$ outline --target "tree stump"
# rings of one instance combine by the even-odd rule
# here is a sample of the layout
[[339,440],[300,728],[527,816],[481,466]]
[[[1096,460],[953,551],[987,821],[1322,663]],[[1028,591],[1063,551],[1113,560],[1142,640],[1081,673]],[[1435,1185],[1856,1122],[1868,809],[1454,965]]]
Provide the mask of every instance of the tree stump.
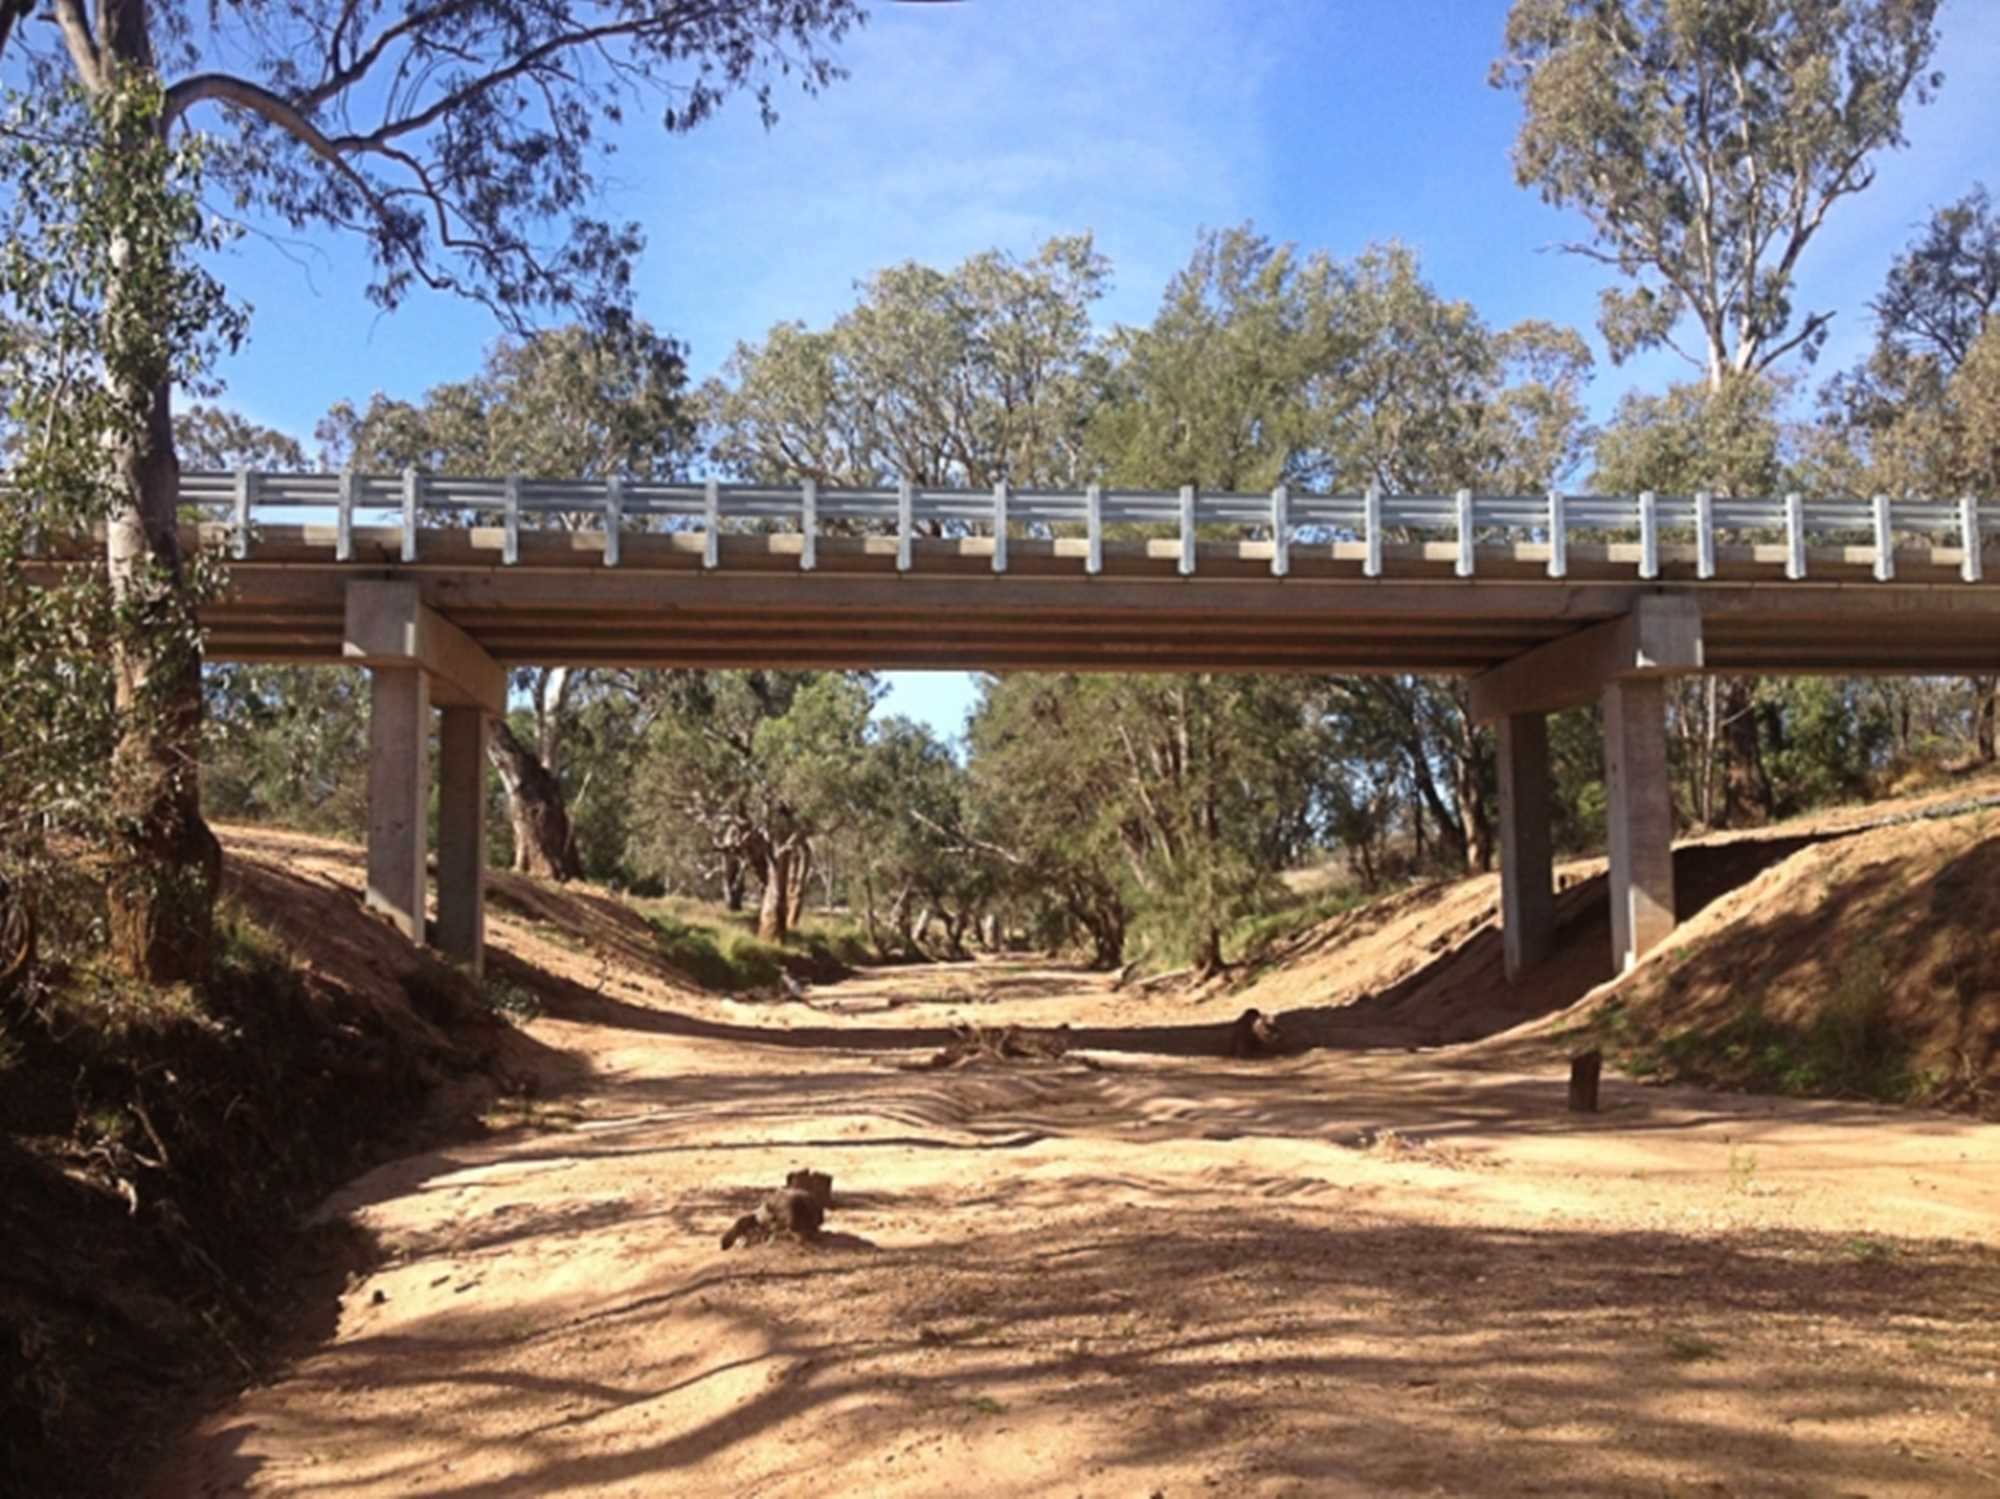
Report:
[[1597,1112],[1602,1055],[1601,1049],[1594,1049],[1571,1057],[1568,1099],[1569,1109],[1574,1112]]

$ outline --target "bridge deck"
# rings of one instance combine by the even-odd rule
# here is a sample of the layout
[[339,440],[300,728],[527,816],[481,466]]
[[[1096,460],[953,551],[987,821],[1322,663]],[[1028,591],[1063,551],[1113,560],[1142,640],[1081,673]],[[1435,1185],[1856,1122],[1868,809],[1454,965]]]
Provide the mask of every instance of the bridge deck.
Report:
[[[522,531],[510,565],[501,528],[420,529],[409,561],[400,527],[356,528],[340,561],[332,526],[262,527],[232,567],[229,593],[205,612],[211,660],[336,662],[341,659],[346,585],[358,579],[404,579],[503,664],[843,667],[897,669],[1214,670],[1477,673],[1581,627],[1626,613],[1640,595],[1683,593],[1700,599],[1710,669],[1767,672],[1971,672],[2000,670],[2000,585],[1966,582],[1962,548],[1898,548],[1892,582],[1878,581],[1875,548],[1849,545],[1806,549],[1807,578],[1790,578],[1787,545],[1718,546],[1706,581],[1693,546],[1659,545],[1655,578],[1638,578],[1638,544],[1569,542],[1565,576],[1551,579],[1546,542],[1478,545],[1467,577],[1454,542],[1381,544],[1382,575],[1369,577],[1365,542],[1292,546],[1286,577],[1273,577],[1271,541],[1197,541],[1193,571],[1183,572],[1178,541],[1102,542],[1100,572],[1086,574],[1084,540],[1010,538],[1004,574],[992,570],[992,538],[916,539],[905,571],[896,537],[817,537],[813,569],[802,570],[800,535],[722,535],[711,567],[702,532],[624,535],[616,567],[606,567],[603,531]],[[2000,548],[1988,546],[1983,578],[2000,578]],[[228,529],[201,527],[211,545]]]

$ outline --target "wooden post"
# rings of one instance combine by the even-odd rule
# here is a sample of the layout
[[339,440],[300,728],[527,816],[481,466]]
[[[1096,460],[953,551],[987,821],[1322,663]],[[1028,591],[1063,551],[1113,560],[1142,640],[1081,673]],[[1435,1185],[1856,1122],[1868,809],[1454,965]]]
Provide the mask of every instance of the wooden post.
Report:
[[383,912],[412,942],[424,942],[429,758],[431,724],[429,679],[420,668],[373,668],[369,728],[367,906]]
[[1571,1111],[1595,1113],[1599,1111],[1599,1087],[1602,1058],[1602,1050],[1594,1048],[1571,1057],[1568,1097],[1568,1106]]
[[1555,921],[1550,824],[1551,799],[1546,715],[1531,712],[1507,715],[1498,722],[1498,741],[1502,898],[1502,930],[1505,973],[1510,984],[1547,958],[1553,946]]
[[483,868],[485,833],[486,714],[479,707],[453,706],[440,709],[438,782],[438,947],[444,954],[480,973],[483,966]]

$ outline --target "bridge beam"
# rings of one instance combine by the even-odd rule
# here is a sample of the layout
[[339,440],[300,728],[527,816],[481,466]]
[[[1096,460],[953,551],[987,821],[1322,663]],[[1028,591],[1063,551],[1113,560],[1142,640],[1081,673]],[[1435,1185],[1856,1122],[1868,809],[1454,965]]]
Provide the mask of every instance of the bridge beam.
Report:
[[1522,713],[1504,716],[1498,724],[1503,952],[1506,978],[1511,984],[1547,958],[1553,949],[1555,922],[1551,828],[1551,785],[1546,714]]
[[347,586],[343,658],[371,670],[368,879],[366,900],[415,942],[425,942],[426,866],[433,703],[441,709],[438,792],[438,947],[444,954],[478,971],[483,962],[483,884],[486,718],[506,711],[506,671],[462,631],[422,603],[415,584],[366,580]]

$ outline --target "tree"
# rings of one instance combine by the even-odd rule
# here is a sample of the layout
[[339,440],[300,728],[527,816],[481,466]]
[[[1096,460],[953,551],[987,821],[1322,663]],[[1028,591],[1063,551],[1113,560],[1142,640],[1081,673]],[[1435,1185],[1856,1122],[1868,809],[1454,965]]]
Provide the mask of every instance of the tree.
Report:
[[[111,946],[133,971],[166,982],[203,975],[221,850],[196,815],[200,726],[198,602],[215,584],[212,558],[182,565],[173,507],[143,536],[128,525],[138,452],[164,423],[163,392],[176,381],[203,390],[214,357],[239,339],[243,320],[200,261],[222,241],[198,205],[204,158],[197,142],[170,144],[158,130],[163,100],[150,77],[121,75],[90,94],[58,83],[36,96],[8,95],[0,143],[0,179],[13,185],[0,257],[0,304],[10,312],[0,344],[0,387],[10,394],[14,486],[0,519],[0,728],[6,856],[18,873],[46,872],[60,839],[81,836],[103,872]],[[39,570],[35,553],[55,539],[86,537],[108,524],[111,544],[105,566]]]
[[[667,478],[685,464],[693,428],[682,397],[686,374],[681,348],[640,321],[605,332],[573,325],[496,343],[479,375],[433,388],[416,404],[376,395],[361,411],[344,402],[334,406],[318,432],[328,462],[370,469],[414,467],[454,475],[518,474],[530,478]],[[563,783],[563,739],[590,674],[565,667],[517,670],[513,683],[530,703],[522,733],[502,719],[489,735],[489,757],[507,790],[516,872],[566,881],[582,874],[583,856],[574,834]],[[584,524],[582,517],[560,514],[540,518],[562,527]]]
[[[1820,487],[1863,493],[1993,496],[2000,491],[2000,339],[1996,339],[1994,309],[2000,302],[2000,223],[1985,187],[1976,185],[1965,197],[1937,211],[1921,236],[1894,263],[1874,304],[1877,342],[1862,365],[1829,381],[1821,394],[1822,419],[1813,436],[1811,469]],[[2000,679],[1969,677],[1969,737],[1976,755],[1985,763],[2000,758]]]
[[861,285],[861,301],[823,333],[780,323],[761,345],[740,344],[720,377],[703,388],[702,401],[711,459],[727,472],[755,481],[857,486],[896,483],[987,487],[1003,479],[1019,487],[1075,485],[1083,472],[1083,431],[1094,394],[1090,307],[1102,293],[1108,272],[1088,235],[1053,239],[1027,262],[991,250],[947,272],[911,263],[878,272]]
[[[1672,0],[1514,0],[1492,82],[1518,92],[1526,112],[1513,154],[1517,179],[1557,207],[1574,206],[1587,218],[1593,238],[1562,247],[1612,267],[1635,287],[1603,293],[1601,327],[1615,361],[1652,346],[1668,345],[1700,367],[1707,389],[1718,392],[1731,376],[1757,376],[1796,350],[1810,358],[1823,342],[1832,312],[1795,313],[1791,291],[1799,259],[1836,202],[1869,186],[1879,152],[1902,145],[1905,98],[1926,103],[1942,77],[1928,68],[1936,43],[1936,0],[1736,0],[1716,5]],[[1675,333],[1683,318],[1693,318],[1701,342],[1684,346]]]
[[813,868],[815,840],[835,832],[854,816],[865,756],[864,730],[874,691],[871,678],[860,673],[691,671],[671,673],[665,684],[667,700],[653,724],[632,785],[636,858],[664,872],[693,873],[699,883],[719,883],[733,908],[740,903],[746,875],[761,879],[760,936],[781,941],[798,921]]
[[[777,78],[794,73],[810,91],[838,76],[825,51],[860,17],[856,0],[662,0],[593,4],[580,0],[475,0],[394,8],[364,0],[332,8],[306,0],[257,0],[221,8],[173,0],[53,0],[46,10],[0,5],[0,56],[34,99],[53,100],[74,87],[100,106],[89,115],[89,144],[12,158],[15,200],[32,204],[92,149],[163,188],[173,168],[165,146],[198,123],[221,133],[208,178],[243,214],[299,231],[355,231],[366,237],[375,264],[369,298],[389,309],[417,285],[476,298],[512,324],[551,311],[606,325],[623,321],[638,232],[595,217],[596,164],[610,146],[600,133],[637,100],[653,101],[670,133],[698,125],[732,92],[749,91],[770,120]],[[123,761],[157,766],[148,804],[133,808],[140,873],[122,883],[113,935],[122,958],[144,977],[179,977],[205,964],[215,842],[202,823],[195,775],[174,768],[197,734],[202,703],[199,655],[159,632],[159,648],[141,631],[120,639],[119,688],[177,705],[177,712],[128,718]],[[99,309],[102,347],[118,342],[114,324],[148,322],[165,356],[125,370],[127,407],[145,418],[104,428],[117,447],[125,497],[109,518],[107,554],[115,588],[130,599],[145,572],[177,591],[186,577],[176,518],[179,467],[172,422],[173,363],[197,329],[148,276],[151,264],[130,226],[115,228]],[[146,111],[105,107],[138,86],[157,102]]]

